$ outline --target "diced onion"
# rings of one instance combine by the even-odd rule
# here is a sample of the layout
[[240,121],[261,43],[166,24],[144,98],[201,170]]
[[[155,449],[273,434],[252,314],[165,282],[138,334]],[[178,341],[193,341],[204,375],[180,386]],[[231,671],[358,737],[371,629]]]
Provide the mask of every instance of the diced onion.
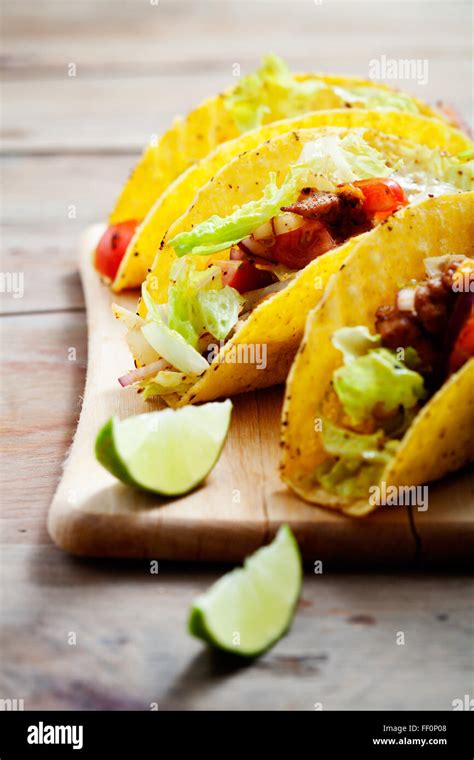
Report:
[[128,386],[138,381],[154,375],[170,366],[169,363],[161,359],[150,364],[130,372],[125,375],[118,378],[118,381],[122,387]]
[[425,258],[424,261],[425,269],[428,277],[433,277],[439,274],[444,270],[446,266],[453,262],[464,260],[464,256],[446,254],[446,255]]
[[414,288],[403,288],[398,292],[397,299],[397,306],[400,311],[406,312],[410,311],[414,312],[415,310],[414,306],[416,289]]
[[274,233],[271,220],[269,220],[258,227],[252,234],[254,240],[260,240],[273,237]]
[[239,243],[239,246],[245,253],[264,258],[268,260],[272,260],[271,255],[271,249],[268,245],[268,241],[271,240],[273,244],[273,238],[266,238],[267,245],[263,245],[262,241],[256,241],[252,235],[246,238]]
[[140,329],[135,328],[129,331],[128,332],[125,337],[126,342],[133,357],[140,365],[148,365],[156,361],[161,358],[145,339]]
[[301,216],[290,212],[287,212],[273,218],[273,226],[275,234],[278,235],[292,231],[299,228],[305,223],[305,219]]
[[249,236],[239,243],[239,247],[245,252],[258,257],[272,261],[273,260],[272,251],[275,241],[276,236],[291,232],[299,228],[307,221],[299,215],[287,212],[273,218],[269,221],[261,225]]
[[115,303],[113,303],[111,308],[115,318],[123,323],[127,329],[131,330],[137,328],[141,328],[145,324],[145,320],[140,317],[133,312]]

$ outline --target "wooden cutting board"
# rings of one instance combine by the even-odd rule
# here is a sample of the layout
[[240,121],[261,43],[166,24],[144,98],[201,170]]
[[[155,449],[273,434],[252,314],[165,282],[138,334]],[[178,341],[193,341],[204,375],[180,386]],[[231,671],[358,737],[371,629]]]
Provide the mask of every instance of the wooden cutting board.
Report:
[[282,522],[288,522],[294,530],[306,560],[313,564],[319,560],[333,566],[350,564],[378,567],[389,565],[409,565],[420,561],[458,565],[467,564],[474,554],[474,477],[466,471],[431,487],[428,512],[418,512],[407,507],[384,507],[366,519],[358,520],[306,504],[291,493],[278,478],[279,421],[283,392],[281,387],[235,397],[231,430],[221,458],[203,486],[187,496],[169,501],[147,495],[119,483],[94,460],[94,441],[99,428],[113,414],[123,417],[158,408],[158,404],[143,401],[133,389],[122,389],[116,379],[132,365],[123,337],[124,327],[112,316],[110,306],[112,300],[133,308],[137,296],[113,296],[99,280],[91,266],[91,254],[102,228],[97,226],[88,230],[81,244],[80,267],[88,315],[88,368],[83,407],[73,444],[64,466],[64,472],[50,509],[48,524],[50,535],[59,546],[76,555],[187,560],[239,561],[271,538]]

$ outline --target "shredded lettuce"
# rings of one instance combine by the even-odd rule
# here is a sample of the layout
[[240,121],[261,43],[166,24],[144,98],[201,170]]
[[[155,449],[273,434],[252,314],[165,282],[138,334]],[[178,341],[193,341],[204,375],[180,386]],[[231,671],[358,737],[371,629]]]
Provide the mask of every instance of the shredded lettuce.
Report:
[[340,427],[323,417],[321,434],[324,447],[330,457],[317,468],[315,475],[325,489],[346,499],[366,496],[370,486],[379,481],[383,471],[399,446],[397,438],[404,434],[417,412],[417,404],[425,395],[424,380],[420,374],[406,365],[415,366],[418,358],[415,350],[407,351],[407,362],[400,361],[394,352],[379,346],[380,337],[372,335],[365,326],[341,328],[334,333],[332,340],[334,346],[343,353],[344,364],[334,371],[332,379],[333,388],[346,414],[355,425],[371,419],[374,410],[395,414],[387,418],[376,432],[369,434],[357,433],[349,429]]
[[261,198],[244,204],[227,217],[221,217],[214,215],[188,232],[179,233],[170,242],[179,257],[190,253],[208,255],[227,248],[237,243],[250,234],[259,226],[279,212],[282,206],[292,203],[296,198],[301,188],[304,184],[303,173],[307,178],[309,173],[298,171],[290,173],[279,188],[276,183],[276,174],[271,172],[269,181]]
[[165,396],[174,393],[185,393],[194,381],[194,377],[189,378],[181,373],[171,370],[161,370],[155,377],[144,380],[139,386],[143,392],[143,399],[146,400],[153,396]]
[[208,333],[218,340],[224,340],[236,323],[243,301],[238,291],[228,286],[223,287],[221,268],[213,266],[202,271],[196,270],[194,261],[186,259],[175,263],[171,275],[171,282],[168,293],[168,326],[181,334],[190,345],[197,349],[199,339],[204,333]]
[[332,342],[335,348],[343,353],[344,364],[348,364],[354,360],[366,354],[368,350],[379,346],[380,342],[380,335],[372,335],[366,326],[357,326],[355,327],[346,327],[340,328],[332,335]]
[[395,454],[399,441],[385,440],[385,434],[382,430],[370,435],[360,434],[338,427],[323,417],[322,424],[322,437],[325,450],[332,456],[316,468],[316,477],[323,487],[328,491],[336,494],[345,499],[364,497],[368,494],[370,486],[379,481],[385,468]]
[[142,283],[141,292],[141,296],[146,308],[148,320],[153,320],[159,323],[167,324],[168,320],[167,315],[167,306],[163,304],[157,304],[154,300],[150,292],[149,292],[147,280]]
[[162,322],[152,321],[140,329],[145,338],[159,356],[168,361],[174,367],[184,373],[197,376],[203,373],[209,365],[206,360],[195,348],[188,344],[184,338],[176,331],[170,328]]
[[356,106],[362,106],[368,109],[375,110],[391,110],[419,114],[419,109],[415,101],[408,95],[404,93],[375,87],[357,86],[350,87],[334,86],[333,90],[344,102]]
[[260,199],[245,203],[228,216],[222,217],[215,215],[192,229],[178,234],[169,241],[178,257],[189,254],[208,255],[233,246],[249,235],[262,224],[280,212],[282,206],[288,205],[295,201],[303,187],[317,183],[318,189],[331,190],[338,184],[376,176],[380,177],[389,175],[392,171],[386,164],[381,153],[369,145],[363,138],[363,130],[356,129],[342,137],[338,135],[325,135],[305,145],[297,163],[291,167],[282,185],[278,187],[275,173],[270,173],[269,182]]
[[356,128],[342,137],[337,134],[324,135],[319,138],[304,145],[297,167],[304,167],[311,170],[317,179],[317,188],[323,190],[333,190],[337,185],[363,179],[389,176],[393,170],[388,166],[384,157],[378,150],[367,143],[363,136],[364,130]]
[[285,62],[273,53],[263,57],[261,67],[254,72],[244,76],[226,97],[224,102],[227,110],[232,116],[239,131],[244,132],[258,127],[265,122],[294,117],[319,108],[317,94],[323,91],[331,92],[340,99],[340,108],[347,104],[377,110],[392,110],[419,113],[418,106],[410,96],[397,92],[375,87],[358,86],[346,87],[330,84],[320,79],[310,79],[303,81],[296,79]]
[[264,122],[266,115],[271,115],[271,121],[299,115],[312,110],[312,101],[315,93],[326,87],[325,83],[317,80],[304,82],[300,82],[295,79],[286,63],[275,54],[268,54],[263,57],[261,67],[254,72],[242,77],[237,85],[225,99],[225,107],[232,116],[238,129],[243,132],[256,128]]
[[140,320],[128,336],[133,339],[131,348],[140,349],[141,363],[145,363],[145,350],[155,359],[160,357],[166,360],[175,370],[162,370],[156,377],[148,378],[139,385],[144,394],[145,399],[151,396],[183,391],[189,386],[190,382],[205,371],[209,365],[198,349],[199,338],[205,333],[209,333],[218,341],[224,340],[237,322],[243,299],[236,290],[228,286],[223,287],[221,269],[215,266],[199,271],[192,260],[176,261],[172,269],[168,305],[155,304],[145,282],[142,288],[142,297],[147,309],[147,321]]
[[364,460],[364,461],[382,463],[386,463],[386,454],[384,451],[384,440],[385,434],[382,429],[372,434],[364,434],[358,433],[339,427],[331,422],[327,418],[322,418],[322,435],[324,446],[326,451],[333,456]]
[[461,161],[469,161],[474,159],[474,147],[471,147],[463,151],[457,155],[457,158]]
[[414,146],[400,142],[398,146],[399,157],[394,168],[393,178],[402,186],[410,202],[420,202],[430,197],[472,190],[474,186],[474,161],[469,150],[456,156],[447,155],[442,151],[420,145]]
[[402,409],[411,410],[425,394],[423,377],[417,372],[406,367],[393,351],[383,348],[376,348],[337,369],[333,374],[333,383],[334,389],[346,413],[354,424],[358,424],[370,418],[375,408],[387,413]]

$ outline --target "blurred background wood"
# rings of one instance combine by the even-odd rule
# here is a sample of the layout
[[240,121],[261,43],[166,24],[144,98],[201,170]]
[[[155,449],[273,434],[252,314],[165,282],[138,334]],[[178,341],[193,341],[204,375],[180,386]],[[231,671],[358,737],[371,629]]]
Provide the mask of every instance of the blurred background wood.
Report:
[[[293,68],[368,75],[370,61],[379,57],[428,60],[428,82],[405,81],[393,83],[433,103],[440,99],[453,103],[466,119],[472,119],[472,78],[471,5],[467,2],[351,2],[299,0],[202,0],[193,3],[180,0],[45,0],[37,4],[15,0],[2,0],[1,113],[2,161],[2,272],[24,272],[24,298],[1,293],[2,429],[1,487],[2,653],[0,698],[24,698],[25,708],[148,709],[152,701],[164,709],[313,709],[316,701],[328,709],[450,709],[452,700],[470,691],[472,644],[471,579],[461,576],[420,575],[382,576],[330,572],[306,577],[302,602],[291,634],[255,665],[231,673],[185,634],[186,611],[190,601],[222,572],[222,567],[161,563],[159,576],[150,575],[148,563],[77,562],[52,546],[45,529],[46,514],[80,410],[86,361],[85,314],[75,258],[79,236],[86,225],[103,220],[145,142],[204,97],[231,83],[236,62],[244,73],[254,68],[261,54],[270,49],[285,57]],[[406,646],[396,646],[396,631],[406,632]],[[67,644],[70,632],[76,633],[77,645]]]

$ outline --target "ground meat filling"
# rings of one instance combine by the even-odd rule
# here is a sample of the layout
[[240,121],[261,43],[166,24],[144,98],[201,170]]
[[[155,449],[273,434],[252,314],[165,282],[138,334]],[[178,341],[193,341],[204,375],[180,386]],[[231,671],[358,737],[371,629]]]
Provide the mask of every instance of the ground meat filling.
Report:
[[324,222],[333,238],[340,243],[353,236],[369,230],[373,227],[373,223],[363,208],[364,196],[361,190],[351,185],[342,185],[333,192],[325,191],[319,191],[313,188],[304,188],[301,193],[297,202],[289,206],[282,207],[282,211],[296,214],[308,219]]
[[458,265],[450,264],[441,273],[422,282],[415,288],[412,310],[402,310],[397,306],[381,306],[376,313],[376,329],[381,337],[381,342],[384,347],[394,350],[411,347],[417,351],[421,363],[417,370],[425,377],[428,386],[437,387],[441,384],[446,376],[449,351],[452,344],[451,328],[453,315],[460,294],[453,291],[453,277]]

